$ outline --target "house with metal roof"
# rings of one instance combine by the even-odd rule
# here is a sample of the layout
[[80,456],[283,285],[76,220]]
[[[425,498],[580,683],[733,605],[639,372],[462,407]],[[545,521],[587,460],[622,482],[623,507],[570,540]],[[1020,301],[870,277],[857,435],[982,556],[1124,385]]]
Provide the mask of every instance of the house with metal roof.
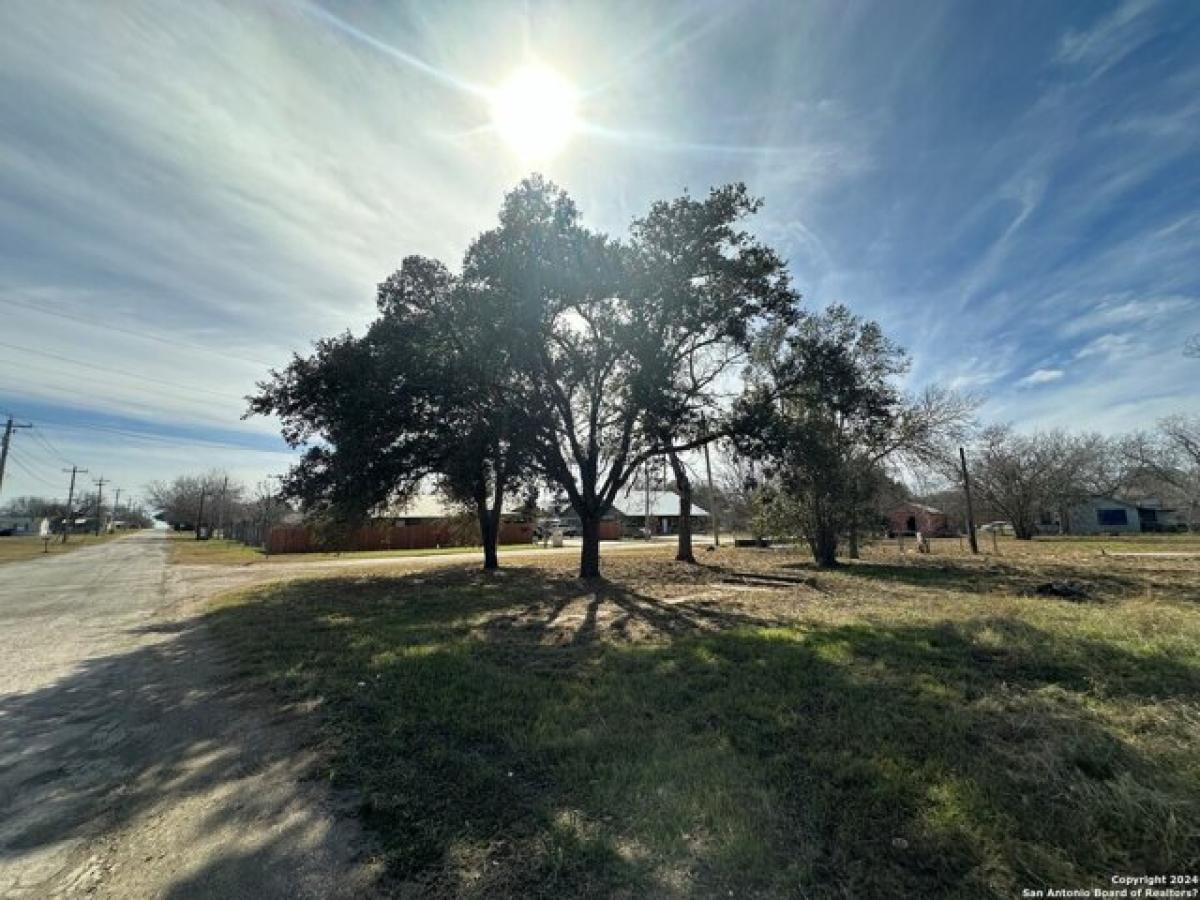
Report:
[[[673,534],[678,532],[681,509],[680,495],[673,491],[651,491],[647,493],[634,489],[619,497],[614,506],[627,528],[643,529],[649,516],[651,530],[656,534]],[[710,514],[693,502],[690,513],[693,530],[700,531],[707,530],[710,525]]]

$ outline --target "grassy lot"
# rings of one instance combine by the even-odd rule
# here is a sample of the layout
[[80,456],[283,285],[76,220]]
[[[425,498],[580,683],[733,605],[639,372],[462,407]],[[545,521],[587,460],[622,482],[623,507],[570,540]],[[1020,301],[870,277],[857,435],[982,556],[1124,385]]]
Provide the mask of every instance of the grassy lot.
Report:
[[[1040,542],[1003,548],[1000,559],[947,554],[898,556],[891,545],[873,547],[870,558],[832,573],[814,571],[794,552],[722,550],[694,568],[647,556],[606,560],[606,580],[587,587],[572,577],[573,559],[550,557],[488,577],[462,566],[397,577],[343,577],[280,583],[222,599],[210,618],[252,679],[284,702],[312,706],[312,734],[334,783],[360,792],[364,820],[379,835],[398,894],[418,896],[1014,897],[1024,888],[1108,886],[1111,874],[1197,872],[1200,858],[1200,559],[1106,558],[1079,544]],[[1046,582],[1071,582],[1084,596],[1067,599],[1035,593]]]
[[37,558],[47,555],[59,555],[87,546],[91,546],[115,538],[118,534],[96,536],[92,534],[75,534],[70,536],[67,544],[63,545],[60,536],[55,536],[47,546],[40,537],[20,536],[0,537],[0,564]]
[[[277,554],[266,555],[260,548],[248,546],[235,541],[214,539],[198,542],[191,533],[172,533],[170,547],[173,562],[183,564],[241,565],[365,558],[388,558],[483,552],[481,547],[456,547],[409,550],[392,550]],[[522,544],[518,545],[501,545],[500,551],[520,549],[524,550],[539,549],[540,545]]]

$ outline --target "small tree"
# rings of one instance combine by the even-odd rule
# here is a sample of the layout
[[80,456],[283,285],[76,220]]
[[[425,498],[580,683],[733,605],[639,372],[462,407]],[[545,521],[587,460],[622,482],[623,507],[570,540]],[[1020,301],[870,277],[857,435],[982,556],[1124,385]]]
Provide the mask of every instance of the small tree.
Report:
[[860,516],[879,482],[877,467],[900,456],[931,456],[941,439],[951,436],[966,424],[974,404],[969,399],[933,388],[913,399],[905,396],[895,382],[908,366],[906,354],[886,337],[878,325],[855,316],[843,306],[833,305],[822,313],[805,315],[795,329],[776,329],[759,345],[749,377],[749,389],[741,402],[737,441],[742,452],[762,462],[768,476],[762,499],[765,522],[777,531],[806,539],[818,566],[835,566],[840,535],[857,531]]

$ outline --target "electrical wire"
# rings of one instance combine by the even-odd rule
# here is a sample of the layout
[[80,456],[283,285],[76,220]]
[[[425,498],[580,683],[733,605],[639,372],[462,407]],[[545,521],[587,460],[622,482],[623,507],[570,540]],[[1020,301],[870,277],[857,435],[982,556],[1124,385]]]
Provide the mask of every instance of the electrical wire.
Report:
[[7,458],[28,476],[44,484],[48,485],[57,489],[60,485],[56,482],[52,482],[32,471],[14,451],[10,446],[9,457]]
[[[211,411],[220,401],[192,396],[182,396],[142,386],[135,386],[98,379],[94,376],[88,376],[93,384],[97,383],[108,386],[117,391],[138,395],[151,400],[159,400],[176,405],[185,404],[190,407],[201,408]],[[51,373],[49,378],[39,375],[36,384],[38,389],[75,394],[79,393],[79,376],[72,377],[59,366],[40,362],[22,362],[23,367],[36,368]],[[101,397],[89,391],[89,396],[116,404],[138,405],[159,412],[163,411],[162,407],[124,398],[116,393]],[[26,394],[27,390],[16,387],[8,387],[15,394]],[[225,398],[224,402],[228,404],[230,400]]]
[[[170,410],[161,405],[109,395],[105,396],[92,393],[88,393],[85,398],[90,401],[102,401],[116,406],[133,408],[160,415]],[[81,391],[75,386],[70,387],[49,383],[38,386],[46,388],[44,392],[52,400],[60,396],[66,396],[78,401]],[[202,408],[212,415],[214,402],[184,397],[168,397],[173,404],[187,404],[193,407]],[[0,391],[16,396],[25,394],[21,389],[8,385],[0,385]],[[143,391],[153,398],[166,396]]]
[[12,297],[0,297],[0,303],[16,306],[40,314],[52,316],[143,339],[224,357],[243,363],[269,367],[273,364],[249,357],[231,354],[209,347],[151,333],[126,329],[93,319],[59,311],[47,309]]
[[41,446],[61,461],[69,465],[74,465],[73,461],[69,459],[51,443],[45,435],[35,427],[30,430],[31,435],[41,444]]
[[112,367],[81,361],[70,357],[4,342],[0,342],[0,346],[21,352],[37,355],[76,366],[133,378],[141,382],[150,382],[160,384],[180,390],[201,393],[222,398],[242,400],[242,396],[209,390],[205,388],[192,385],[187,385]]
[[143,441],[194,449],[207,447],[223,449],[235,449],[240,451],[279,454],[288,454],[289,450],[258,447],[204,438],[189,439],[185,438],[177,438],[146,432],[95,423],[82,422],[68,423],[60,420],[41,418],[41,422],[48,423],[52,426],[51,430],[94,430],[124,436]]

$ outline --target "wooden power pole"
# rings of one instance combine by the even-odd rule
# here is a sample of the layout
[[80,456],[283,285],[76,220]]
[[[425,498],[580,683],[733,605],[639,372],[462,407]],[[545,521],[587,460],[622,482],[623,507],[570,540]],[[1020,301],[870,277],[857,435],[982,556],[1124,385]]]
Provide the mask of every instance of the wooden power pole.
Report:
[[200,494],[197,516],[197,520],[195,524],[195,540],[201,540],[201,524],[203,519],[206,488],[202,486]]
[[97,486],[96,511],[96,522],[95,535],[100,536],[102,528],[102,493],[104,484],[109,481],[102,476],[94,482]]
[[12,435],[15,429],[24,428],[31,428],[33,424],[25,423],[18,424],[14,421],[13,417],[9,416],[6,423],[2,440],[0,444],[0,489],[2,489]]
[[76,466],[72,466],[70,470],[65,469],[61,470],[65,473],[69,471],[71,475],[63,532],[62,537],[62,544],[67,542],[69,532],[74,521],[73,501],[76,478],[77,474],[87,474],[88,470],[84,469],[80,469]]
[[217,511],[217,526],[215,536],[224,538],[224,518],[226,501],[226,497],[228,486],[228,475],[224,475]]
[[[718,500],[714,487],[711,464],[709,443],[707,441],[703,446],[710,508],[709,512],[712,522],[714,547],[720,547]],[[703,429],[707,434],[707,422],[702,413],[701,420]]]
[[964,448],[960,446],[959,450],[961,470],[966,503],[967,523],[970,549],[973,554],[979,553],[975,526],[970,488]]

